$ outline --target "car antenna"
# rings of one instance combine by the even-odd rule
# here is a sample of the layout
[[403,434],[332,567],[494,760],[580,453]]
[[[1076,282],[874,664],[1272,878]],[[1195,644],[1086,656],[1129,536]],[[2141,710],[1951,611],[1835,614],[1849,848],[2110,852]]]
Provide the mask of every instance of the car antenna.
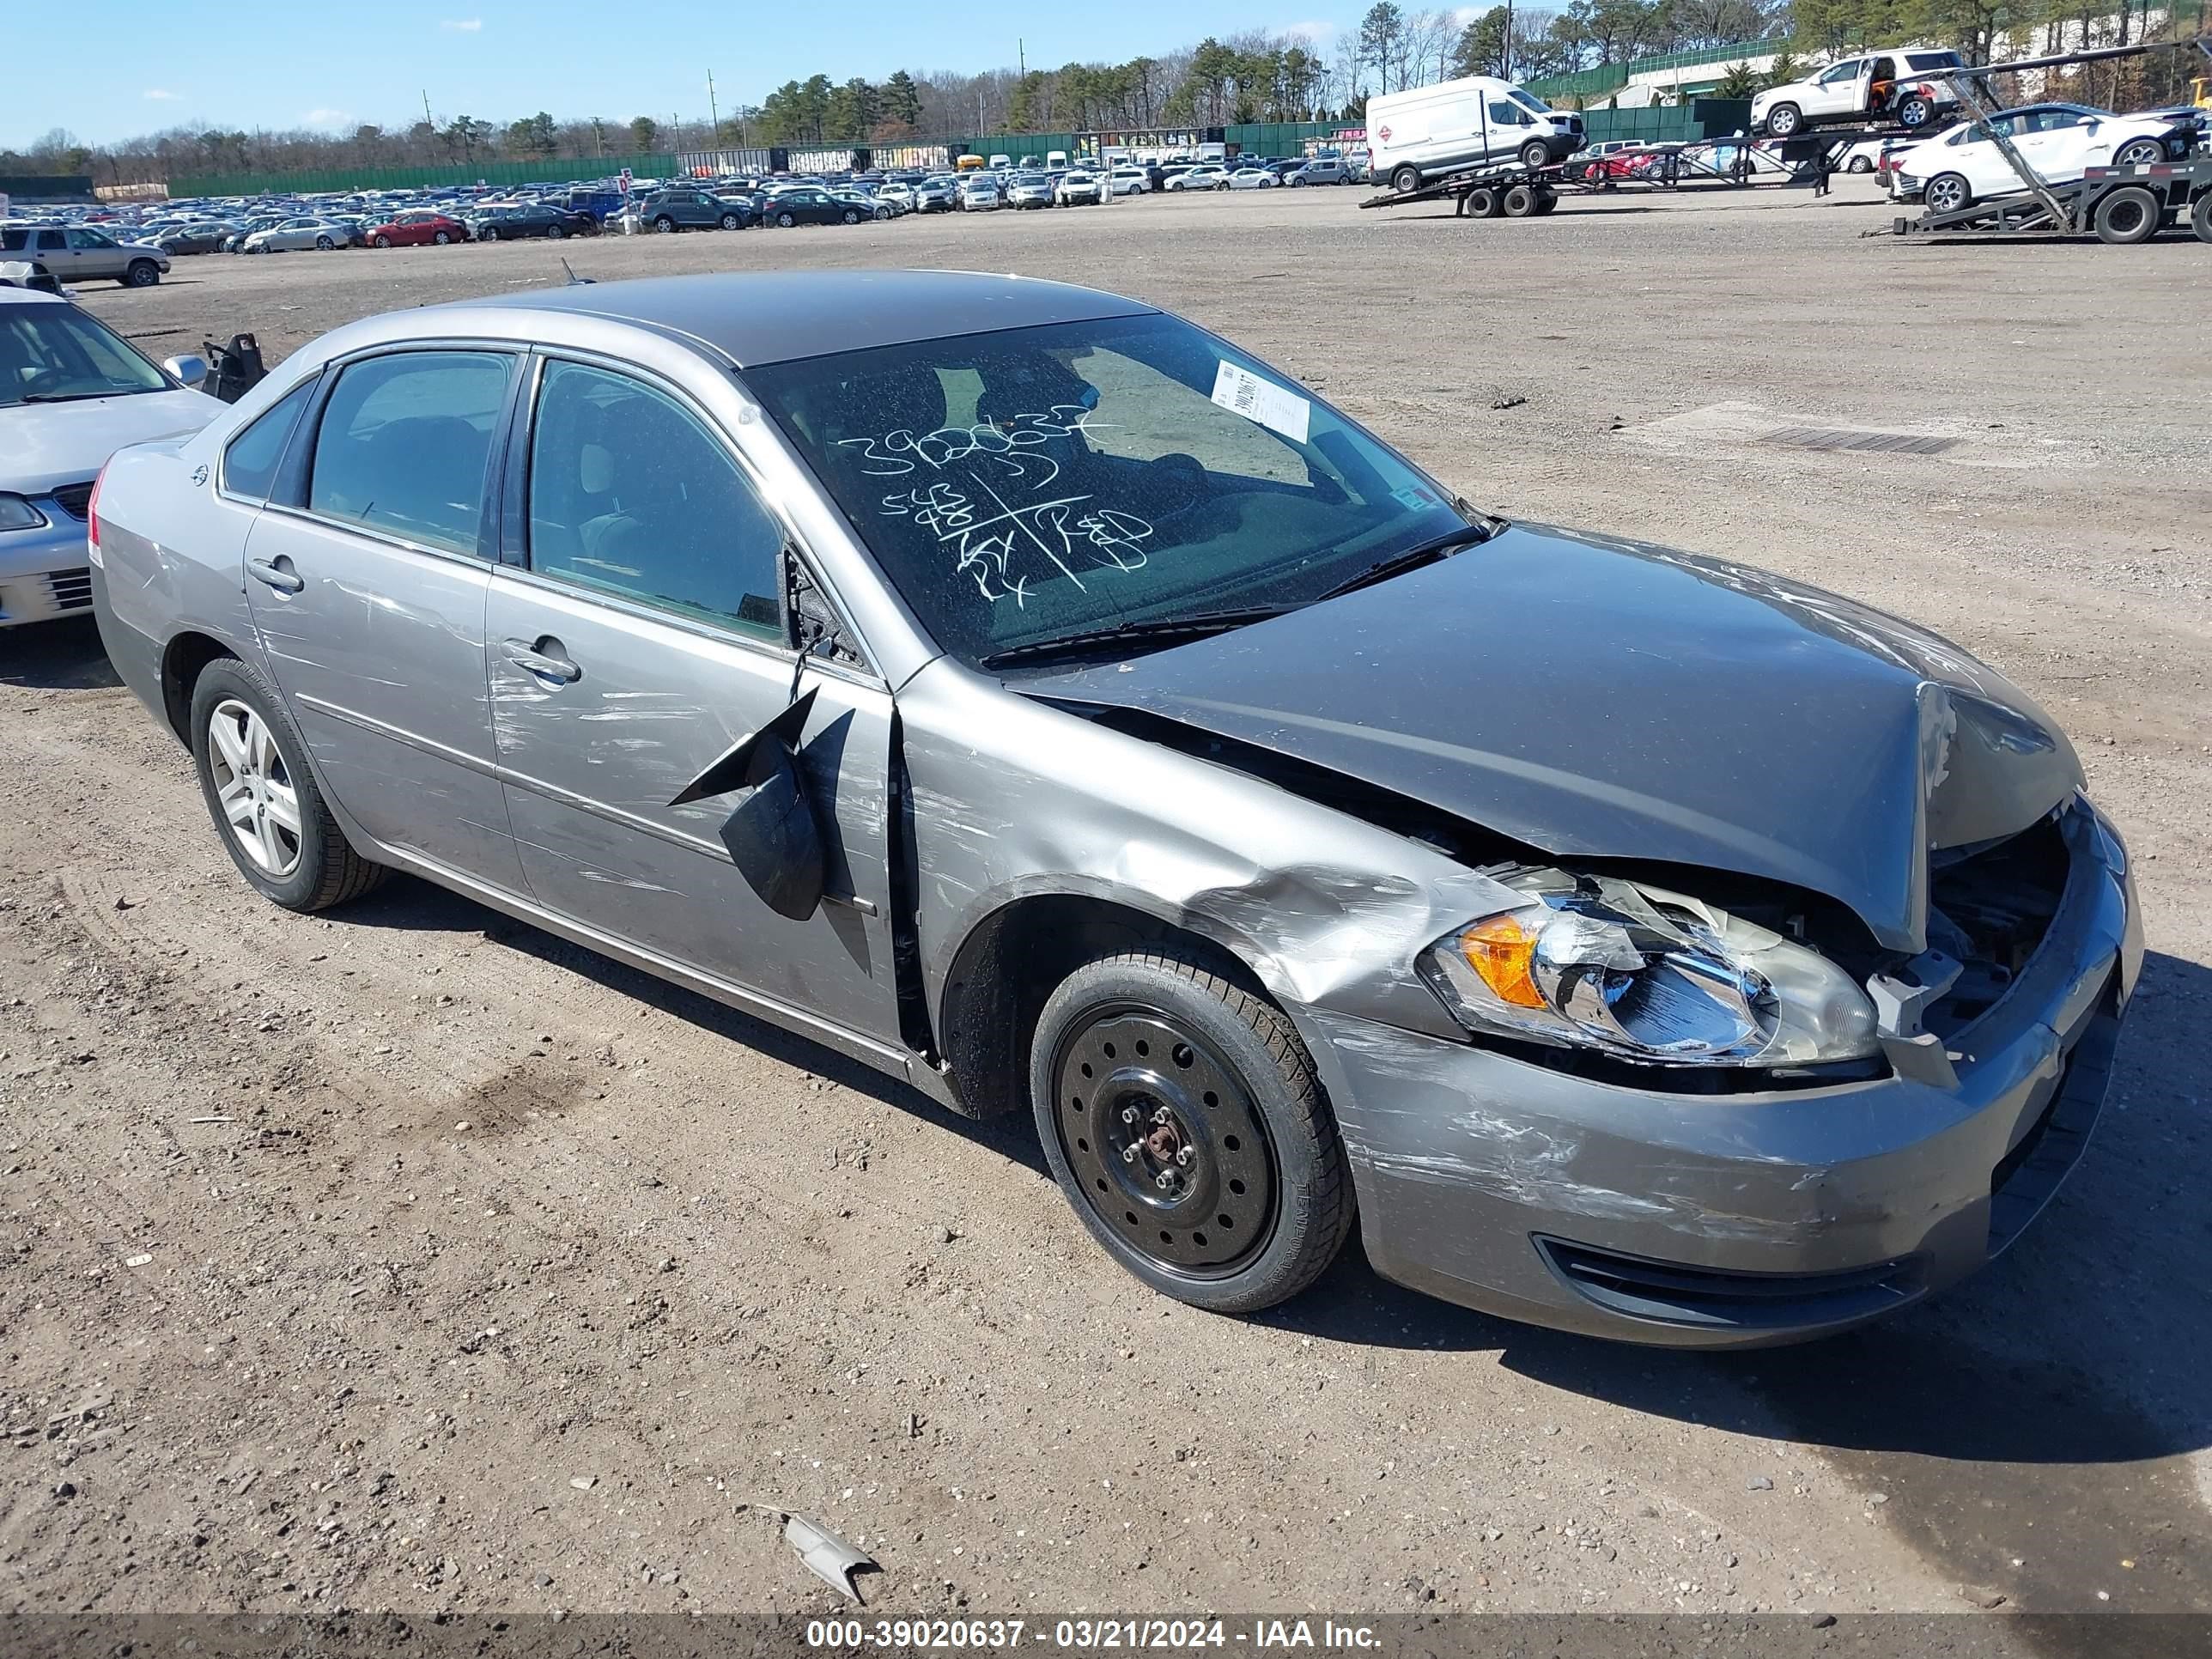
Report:
[[580,276],[575,273],[563,255],[560,260],[567,277],[567,285],[590,285],[595,283],[596,279],[586,276]]

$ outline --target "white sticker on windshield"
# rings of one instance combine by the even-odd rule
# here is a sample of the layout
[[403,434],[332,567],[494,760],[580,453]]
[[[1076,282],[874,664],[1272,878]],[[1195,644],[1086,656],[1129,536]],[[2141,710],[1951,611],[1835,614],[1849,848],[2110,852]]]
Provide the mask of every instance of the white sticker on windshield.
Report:
[[1225,361],[1219,363],[1211,401],[1302,444],[1308,441],[1311,401]]

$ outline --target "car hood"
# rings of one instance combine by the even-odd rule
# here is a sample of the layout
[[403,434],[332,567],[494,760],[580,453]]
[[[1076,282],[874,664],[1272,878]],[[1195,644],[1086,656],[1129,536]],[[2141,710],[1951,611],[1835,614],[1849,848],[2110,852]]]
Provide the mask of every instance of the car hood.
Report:
[[1890,949],[1923,950],[1929,853],[2017,834],[2079,787],[2080,763],[2063,733],[2022,691],[1936,634],[1761,570],[1656,548],[1517,526],[1441,563],[1260,624],[1126,662],[1019,680],[1019,690],[1054,701],[1131,708],[1308,760],[1451,813],[1548,854],[1699,866],[1784,882],[1842,902]]
[[179,390],[121,395],[76,402],[0,407],[0,491],[35,493],[93,479],[115,451],[130,444],[195,433],[226,408],[219,400],[198,392]]

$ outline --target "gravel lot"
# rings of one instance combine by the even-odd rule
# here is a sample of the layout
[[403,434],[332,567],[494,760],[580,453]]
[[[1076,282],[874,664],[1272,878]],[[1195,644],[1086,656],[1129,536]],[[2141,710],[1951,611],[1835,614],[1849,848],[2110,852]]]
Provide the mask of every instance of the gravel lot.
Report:
[[[111,679],[88,624],[0,635],[0,1223],[1,1565],[10,1608],[836,1609],[777,1536],[768,1506],[817,1514],[878,1559],[871,1601],[908,1611],[1549,1610],[2179,1609],[2212,1607],[2208,1038],[2212,1024],[2212,564],[2207,562],[2208,246],[1907,246],[1859,236],[1888,216],[1851,179],[1826,203],[1796,192],[1580,202],[1521,224],[1357,211],[1355,191],[1297,191],[787,232],[185,261],[155,291],[88,290],[88,305],[161,355],[251,329],[272,356],[368,312],[560,280],[777,265],[958,265],[1095,283],[1182,310],[1304,377],[1487,507],[1769,565],[1925,621],[2003,667],[2066,722],[2136,856],[2152,951],[2100,1139],[2044,1222],[1986,1275],[1871,1333],[1800,1351],[1709,1359],[1559,1339],[1442,1306],[1378,1282],[1353,1248],[1316,1292],[1261,1320],[1213,1319],[1148,1296],[1084,1240],[1025,1131],[969,1126],[835,1057],[412,881],[325,920],[284,915],[248,894],[212,837],[182,752]],[[1759,441],[1784,425],[1881,427],[1959,439],[1942,454],[1832,454]]]

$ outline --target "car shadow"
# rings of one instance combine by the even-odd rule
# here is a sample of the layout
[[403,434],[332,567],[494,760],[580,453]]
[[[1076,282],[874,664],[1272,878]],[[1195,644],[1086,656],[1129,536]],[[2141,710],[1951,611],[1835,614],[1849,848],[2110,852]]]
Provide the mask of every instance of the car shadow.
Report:
[[1032,1125],[1025,1116],[985,1121],[953,1113],[925,1093],[838,1051],[626,964],[427,882],[398,876],[342,912],[347,923],[403,930],[481,933],[486,939],[599,983],[724,1040],[745,1045],[769,1057],[948,1129],[1042,1177],[1050,1177]]
[[42,690],[81,690],[118,687],[122,684],[108,660],[90,614],[0,630],[0,684]]

